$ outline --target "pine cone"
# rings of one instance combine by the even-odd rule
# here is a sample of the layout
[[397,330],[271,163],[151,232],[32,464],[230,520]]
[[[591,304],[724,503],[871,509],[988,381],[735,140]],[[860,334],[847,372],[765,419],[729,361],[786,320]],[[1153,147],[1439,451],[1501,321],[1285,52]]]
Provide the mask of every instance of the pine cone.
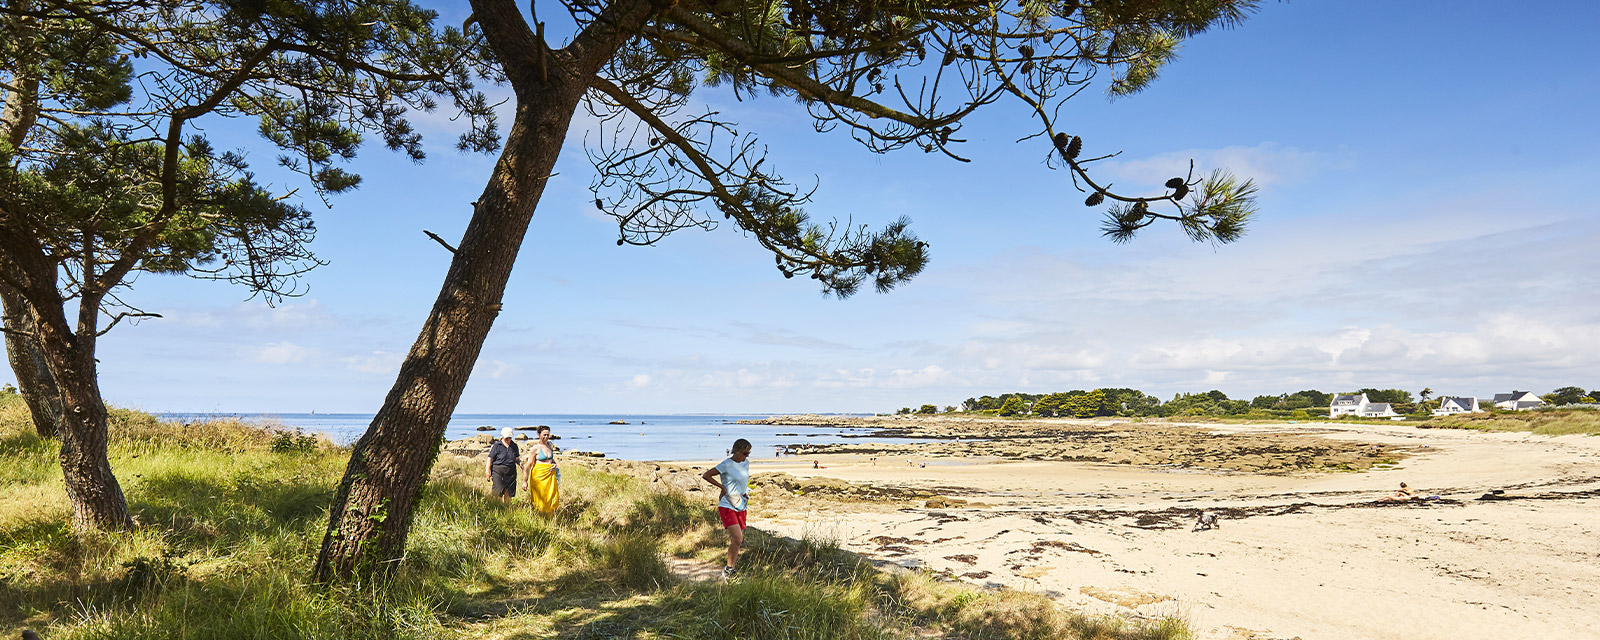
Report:
[[1034,50],[1032,46],[1024,44],[1019,47],[1019,52],[1023,57],[1027,58],[1031,58],[1034,54]]
[[1097,192],[1090,195],[1085,201],[1086,206],[1092,207],[1100,205],[1104,200],[1104,193]]
[[952,50],[947,50],[944,55],[943,60],[940,66],[948,66],[955,60],[956,56],[955,52]]
[[1065,149],[1071,141],[1071,136],[1063,132],[1056,133],[1053,139],[1054,145],[1059,149]]
[[1081,137],[1073,136],[1072,139],[1064,152],[1068,160],[1074,160],[1081,153],[1082,147],[1082,142]]
[[1177,189],[1186,184],[1182,178],[1175,177],[1166,181],[1165,186],[1170,189]]
[[1178,188],[1175,189],[1175,193],[1171,196],[1175,199],[1182,199],[1188,195],[1190,190],[1186,184],[1180,184]]

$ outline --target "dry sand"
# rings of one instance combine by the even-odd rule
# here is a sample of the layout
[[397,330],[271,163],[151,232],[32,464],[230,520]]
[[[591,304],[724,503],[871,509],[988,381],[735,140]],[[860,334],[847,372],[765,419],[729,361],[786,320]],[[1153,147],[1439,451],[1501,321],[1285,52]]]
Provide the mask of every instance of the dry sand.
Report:
[[[955,457],[965,446],[936,442],[915,456],[916,446],[860,444],[853,453],[755,460],[752,473],[784,472],[803,480],[761,487],[752,495],[752,525],[784,535],[835,537],[846,548],[874,559],[946,573],[975,584],[1040,592],[1076,609],[1139,616],[1182,615],[1206,639],[1600,638],[1600,438],[1424,429],[1395,424],[1185,425],[1216,440],[1323,441],[1327,457],[1378,451],[1372,458],[1398,460],[1359,472],[1324,472],[1326,462],[1308,459],[1307,471],[1235,471],[1225,464],[1172,466],[1016,459],[989,455]],[[1115,438],[1133,441],[1175,426],[1078,422],[1074,428],[1131,432]],[[1218,529],[1191,532],[1193,512],[1204,508],[1222,514]],[[928,509],[918,496],[951,496],[984,506]],[[1431,500],[1379,503],[1403,481]],[[1479,500],[1494,489],[1509,500]],[[1015,452],[1028,450],[1025,437],[1012,443]]]
[[[802,456],[754,459],[751,526],[781,535],[823,537],[875,561],[938,572],[983,587],[1005,587],[1046,594],[1072,609],[1137,617],[1183,616],[1204,640],[1286,640],[1600,638],[1600,438],[1417,428],[1398,424],[1311,424],[1195,425],[1101,421],[1013,421],[924,419],[843,420],[830,418],[796,422],[883,427],[886,433],[950,438],[944,442],[909,444],[879,437],[852,444],[804,449]],[[631,474],[668,487],[705,494],[698,472],[712,462],[675,464],[568,457],[562,463]],[[1200,509],[1220,513],[1219,529],[1192,532],[1193,514]],[[1429,500],[1379,502],[1403,481]],[[446,445],[450,452],[470,456],[480,447],[474,439]],[[1480,499],[1498,489],[1503,500]]]

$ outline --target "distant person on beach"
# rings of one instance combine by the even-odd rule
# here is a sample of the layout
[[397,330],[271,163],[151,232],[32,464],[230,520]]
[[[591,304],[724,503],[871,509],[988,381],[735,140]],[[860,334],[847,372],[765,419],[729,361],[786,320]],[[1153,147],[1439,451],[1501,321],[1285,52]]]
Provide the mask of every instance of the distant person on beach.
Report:
[[516,478],[520,455],[519,447],[513,440],[513,428],[507,427],[502,429],[500,439],[492,443],[486,462],[486,475],[491,484],[491,495],[507,499],[514,498],[517,484]]
[[730,457],[704,472],[702,478],[720,489],[717,513],[721,523],[729,535],[729,548],[727,554],[727,564],[722,572],[724,579],[731,579],[736,573],[737,560],[742,544],[747,523],[749,468],[748,457],[752,450],[751,442],[741,438],[734,441]]
[[534,446],[534,450],[528,465],[528,492],[531,503],[536,511],[546,516],[552,516],[558,504],[560,472],[555,459],[555,450],[551,440],[551,427],[541,425],[538,430],[539,440]]
[[1415,496],[1413,492],[1409,488],[1406,483],[1401,482],[1399,490],[1394,494],[1380,498],[1379,501],[1407,501],[1412,500]]

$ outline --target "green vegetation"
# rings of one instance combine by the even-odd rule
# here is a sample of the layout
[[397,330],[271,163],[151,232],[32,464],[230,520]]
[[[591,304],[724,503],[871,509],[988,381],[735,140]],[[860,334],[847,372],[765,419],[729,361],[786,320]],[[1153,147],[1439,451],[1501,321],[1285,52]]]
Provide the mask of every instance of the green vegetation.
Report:
[[1439,417],[1427,421],[1420,426],[1439,428],[1454,428],[1490,431],[1521,431],[1544,435],[1566,435],[1577,434],[1600,435],[1600,411],[1589,409],[1542,409],[1534,411],[1496,411]]
[[548,521],[521,503],[488,498],[474,465],[440,462],[413,522],[406,559],[384,582],[321,587],[310,583],[311,565],[348,451],[302,433],[265,431],[233,420],[171,425],[139,412],[111,411],[109,455],[124,484],[137,527],[128,532],[74,532],[55,457],[58,442],[38,437],[17,394],[0,394],[0,619],[0,637],[14,637],[20,627],[31,627],[50,639],[329,638],[903,638],[907,637],[1173,639],[1191,636],[1178,618],[1146,623],[1065,613],[1041,595],[981,591],[925,573],[887,574],[828,543],[785,541],[752,530],[742,562],[743,577],[733,583],[681,581],[667,569],[670,557],[715,563],[723,548],[708,501],[658,492],[632,478],[565,468],[562,509]]
[[1544,395],[1540,398],[1549,404],[1559,406],[1573,404],[1591,404],[1596,402],[1596,398],[1600,398],[1600,390],[1588,391],[1576,386],[1568,386],[1555,389],[1550,393]]
[[[1260,395],[1249,401],[1230,399],[1223,391],[1213,390],[1202,393],[1179,393],[1166,403],[1137,389],[1103,388],[1041,394],[1011,393],[965,399],[960,411],[1010,417],[1169,417],[1262,420],[1308,420],[1328,418],[1330,403],[1335,394],[1314,390],[1306,390],[1278,395]],[[1402,389],[1364,388],[1347,394],[1365,393],[1371,402],[1389,403],[1395,412],[1411,420],[1427,420],[1440,403],[1431,388],[1423,388],[1416,397]],[[1561,387],[1541,398],[1550,405],[1593,404],[1600,390],[1588,391],[1576,386]],[[911,409],[902,409],[900,414],[912,413]],[[946,413],[953,412],[955,407],[946,407]]]

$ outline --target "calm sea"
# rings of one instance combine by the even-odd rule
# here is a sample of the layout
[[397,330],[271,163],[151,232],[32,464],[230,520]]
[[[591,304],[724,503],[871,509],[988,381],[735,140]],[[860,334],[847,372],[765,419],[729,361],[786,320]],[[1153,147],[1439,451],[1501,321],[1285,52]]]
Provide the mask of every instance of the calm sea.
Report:
[[[560,449],[602,452],[608,457],[638,460],[670,461],[677,460],[710,460],[722,458],[735,439],[744,437],[754,445],[752,457],[775,458],[778,445],[882,441],[887,442],[921,442],[926,440],[907,438],[864,437],[873,430],[863,429],[735,424],[737,420],[766,418],[770,415],[681,415],[458,414],[452,417],[445,436],[452,440],[485,433],[497,434],[502,427],[550,426]],[[237,418],[265,426],[324,433],[340,444],[354,443],[370,424],[373,414],[158,413],[163,420],[181,422],[220,418]],[[478,431],[481,426],[493,427],[491,431]],[[629,424],[608,424],[620,420]]]

